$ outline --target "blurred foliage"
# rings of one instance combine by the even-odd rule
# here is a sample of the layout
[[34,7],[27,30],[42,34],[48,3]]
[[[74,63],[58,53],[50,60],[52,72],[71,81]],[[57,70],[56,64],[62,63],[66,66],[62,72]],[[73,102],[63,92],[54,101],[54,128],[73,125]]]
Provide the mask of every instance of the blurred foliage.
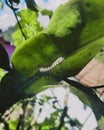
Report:
[[[27,129],[34,130],[58,130],[60,123],[60,118],[64,110],[64,108],[59,108],[58,106],[54,108],[53,107],[55,101],[57,100],[57,102],[56,104],[60,103],[59,102],[56,97],[54,97],[46,95],[41,95],[40,99],[39,97],[28,98],[16,104],[5,113],[3,118],[4,118],[8,125],[9,130],[29,130]],[[75,127],[80,130],[80,129],[82,126],[80,122],[76,119],[71,119],[71,117],[66,112],[65,120],[64,124],[62,124],[61,130],[67,130],[71,129]],[[41,115],[44,111],[44,108],[48,105],[50,105],[53,109],[51,113],[50,111],[50,114],[45,113],[43,119],[42,119]],[[3,127],[1,128],[6,130],[5,123]],[[37,120],[40,118],[41,118],[41,121]],[[1,124],[4,123],[4,122],[1,122]],[[48,110],[48,107],[47,108]]]
[[[37,12],[34,12],[28,9],[23,9],[25,10],[22,10],[19,12],[17,14],[20,19],[20,23],[22,27],[22,29],[25,34],[26,39],[28,39],[34,36],[39,32],[43,30],[43,28],[40,23],[39,23],[37,19],[38,17],[38,16]],[[22,34],[21,35],[21,31],[19,27],[18,28],[18,24],[16,24],[16,30],[13,34],[14,44],[16,46],[21,45],[21,42],[22,44],[25,40]]]

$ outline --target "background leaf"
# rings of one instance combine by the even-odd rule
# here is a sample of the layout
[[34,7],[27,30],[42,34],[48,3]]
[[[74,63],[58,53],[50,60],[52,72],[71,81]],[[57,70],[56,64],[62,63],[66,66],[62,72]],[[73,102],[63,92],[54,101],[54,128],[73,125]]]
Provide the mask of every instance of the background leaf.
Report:
[[[27,39],[28,39],[34,36],[39,32],[43,30],[43,28],[39,22],[38,23],[37,17],[38,19],[38,14],[37,13],[32,11],[28,9],[25,9],[23,10],[19,12],[18,11],[18,15],[20,18],[20,23],[22,27],[23,32],[24,32]],[[14,45],[17,46],[24,42],[25,41],[23,36],[22,35],[20,30],[17,24],[16,25],[16,30],[13,34],[12,37],[13,35]]]

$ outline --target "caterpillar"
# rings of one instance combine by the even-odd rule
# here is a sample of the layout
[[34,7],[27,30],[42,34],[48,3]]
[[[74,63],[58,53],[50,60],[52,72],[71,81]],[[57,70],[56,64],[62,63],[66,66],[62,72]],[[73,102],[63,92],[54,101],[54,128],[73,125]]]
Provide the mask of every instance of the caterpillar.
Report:
[[59,57],[59,58],[55,60],[52,64],[53,65],[51,65],[48,67],[43,67],[39,68],[39,71],[42,72],[47,72],[54,68],[55,67],[65,59],[63,57]]

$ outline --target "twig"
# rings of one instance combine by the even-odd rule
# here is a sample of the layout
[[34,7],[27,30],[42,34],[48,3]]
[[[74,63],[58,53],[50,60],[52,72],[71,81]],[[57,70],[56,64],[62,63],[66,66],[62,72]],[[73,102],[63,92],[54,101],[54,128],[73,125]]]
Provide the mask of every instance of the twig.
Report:
[[[56,97],[53,91],[53,88],[50,89],[50,90],[54,98],[55,97]],[[60,108],[62,108],[61,104],[58,102],[57,103]]]
[[15,17],[17,21],[17,23],[20,29],[21,33],[26,41],[26,39],[27,39],[24,33],[21,25],[19,21],[16,13],[15,10],[12,9]]
[[13,6],[13,2],[12,0],[9,4],[8,1],[9,0],[5,0],[5,1],[8,7],[9,6],[13,12],[16,19],[18,25],[23,36],[25,40],[27,39],[22,29],[22,27],[18,19],[17,15],[15,11],[15,8]]
[[88,115],[84,122],[82,126],[86,125],[85,124],[88,120],[93,112],[91,111]]
[[61,130],[62,126],[64,126],[64,122],[65,124],[64,120],[67,115],[68,107],[66,105],[63,110],[63,112],[60,119],[60,123],[57,129],[57,130]]
[[21,122],[21,116],[23,115],[20,115],[18,121],[18,123],[16,127],[16,130],[20,130],[19,129],[22,123]]

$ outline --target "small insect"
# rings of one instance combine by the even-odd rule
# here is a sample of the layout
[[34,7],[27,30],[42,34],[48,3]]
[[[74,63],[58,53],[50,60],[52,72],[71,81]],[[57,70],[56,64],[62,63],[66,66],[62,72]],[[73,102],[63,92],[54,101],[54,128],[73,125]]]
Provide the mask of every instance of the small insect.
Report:
[[56,61],[53,62],[51,66],[47,67],[43,67],[39,68],[40,73],[41,72],[45,72],[49,71],[55,67],[65,59],[63,57],[59,57]]

